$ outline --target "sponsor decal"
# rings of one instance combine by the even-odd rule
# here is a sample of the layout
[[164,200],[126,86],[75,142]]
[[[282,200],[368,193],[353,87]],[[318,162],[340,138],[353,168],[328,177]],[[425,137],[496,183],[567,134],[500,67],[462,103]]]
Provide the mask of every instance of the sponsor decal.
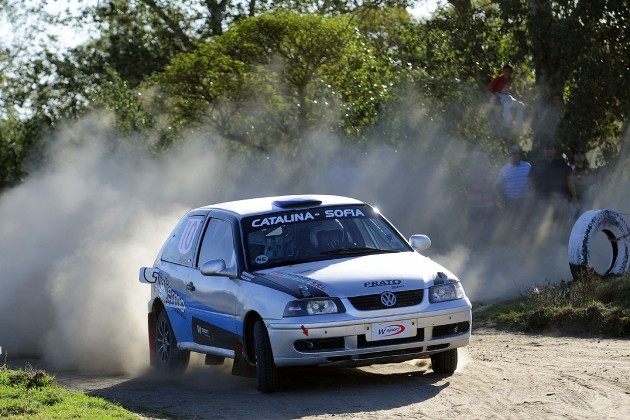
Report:
[[304,212],[300,213],[294,213],[277,216],[273,216],[265,218],[259,219],[254,219],[252,222],[252,227],[256,227],[271,226],[279,224],[293,223],[293,222],[309,220],[313,220],[316,218],[309,212]]
[[364,282],[364,287],[369,288],[373,287],[390,286],[398,286],[393,288],[405,287],[402,285],[402,281],[398,279],[393,279],[395,280],[384,280],[376,281]]
[[307,286],[303,284],[302,283],[299,287],[303,297],[307,298],[311,296],[311,294]]
[[268,260],[269,259],[268,256],[264,255],[258,255],[257,257],[256,255],[255,262],[257,264],[265,264]]
[[404,325],[400,324],[392,324],[387,326],[379,328],[378,329],[377,333],[379,337],[391,337],[403,334],[404,333],[406,329]]
[[269,274],[271,274],[280,277],[297,281],[301,283],[306,284],[319,289],[323,291],[326,287],[326,284],[320,282],[304,276],[297,274],[289,273],[281,271],[274,271]]
[[161,275],[159,275],[157,283],[157,289],[158,295],[167,307],[171,307],[175,309],[177,313],[183,316],[186,309],[185,301],[170,287],[168,279]]
[[269,217],[256,218],[251,221],[251,227],[256,228],[269,227],[281,224],[293,223],[297,222],[313,220],[320,220],[334,218],[361,217],[365,217],[365,213],[360,208],[338,208],[334,209],[326,209],[323,213],[319,212],[304,211],[291,213],[286,213],[267,216]]
[[191,217],[188,221],[186,226],[180,239],[178,247],[179,252],[183,255],[187,254],[191,249],[198,229],[201,225],[202,219],[198,217]]
[[365,216],[363,212],[359,209],[354,209],[351,208],[347,209],[334,209],[326,210],[325,213],[326,218],[335,218],[356,217],[360,217]]
[[307,328],[302,325],[301,328],[302,331],[305,336],[308,336],[309,334],[309,332]]
[[195,317],[192,317],[192,329],[194,342],[207,345],[211,345],[215,339],[214,335],[212,331],[212,327],[210,324]]

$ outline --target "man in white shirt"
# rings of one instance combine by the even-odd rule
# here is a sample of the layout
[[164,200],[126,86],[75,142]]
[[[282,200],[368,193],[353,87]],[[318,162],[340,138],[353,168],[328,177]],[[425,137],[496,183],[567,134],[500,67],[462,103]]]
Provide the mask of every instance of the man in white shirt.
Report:
[[501,195],[506,207],[516,210],[521,209],[529,195],[529,183],[528,178],[531,167],[530,163],[521,160],[521,156],[522,152],[519,146],[512,146],[509,151],[511,160],[500,169],[496,182],[497,188],[500,189]]

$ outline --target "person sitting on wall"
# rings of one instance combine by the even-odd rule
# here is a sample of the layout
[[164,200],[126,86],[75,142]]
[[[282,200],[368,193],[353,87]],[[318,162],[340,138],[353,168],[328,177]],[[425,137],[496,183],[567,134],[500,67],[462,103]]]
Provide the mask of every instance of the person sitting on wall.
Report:
[[[489,83],[488,87],[493,95],[493,99],[497,97],[503,108],[503,124],[506,129],[518,135],[522,132],[524,116],[524,104],[510,95],[510,89],[513,82],[513,67],[509,65],[505,65],[500,74]],[[513,117],[512,113],[514,110],[514,125],[512,125]]]

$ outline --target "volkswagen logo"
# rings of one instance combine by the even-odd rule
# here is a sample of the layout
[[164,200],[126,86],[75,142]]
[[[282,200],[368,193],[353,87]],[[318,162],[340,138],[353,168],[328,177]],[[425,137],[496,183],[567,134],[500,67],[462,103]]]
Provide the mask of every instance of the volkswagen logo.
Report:
[[391,307],[395,305],[396,303],[396,298],[395,294],[389,291],[387,291],[382,293],[380,299],[382,304],[387,307]]

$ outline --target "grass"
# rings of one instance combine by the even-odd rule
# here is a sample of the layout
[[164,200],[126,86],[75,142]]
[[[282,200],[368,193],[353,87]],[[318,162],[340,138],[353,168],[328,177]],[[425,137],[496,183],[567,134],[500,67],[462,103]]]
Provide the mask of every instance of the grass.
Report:
[[596,275],[586,275],[578,280],[535,288],[518,298],[491,305],[482,306],[474,310],[474,325],[487,326],[527,332],[571,334],[595,334],[613,337],[630,337],[630,274],[624,276],[602,278]]
[[82,393],[69,391],[55,384],[54,378],[43,371],[33,369],[28,365],[23,369],[16,370],[6,368],[6,364],[0,367],[0,418],[51,419],[86,418],[111,419],[137,419],[137,416],[119,406],[100,398],[88,396]]

